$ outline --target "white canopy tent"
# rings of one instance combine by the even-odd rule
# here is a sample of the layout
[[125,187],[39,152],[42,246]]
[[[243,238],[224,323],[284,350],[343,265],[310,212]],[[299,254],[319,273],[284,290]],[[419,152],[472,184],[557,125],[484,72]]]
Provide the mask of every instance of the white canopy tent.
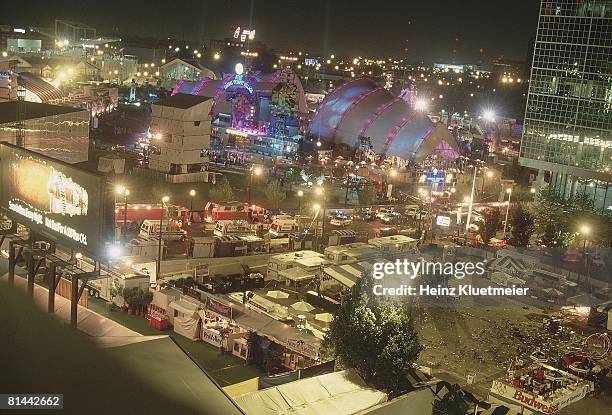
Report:
[[388,400],[388,396],[383,392],[368,387],[362,379],[352,369],[297,381],[266,389],[257,392],[236,397],[234,402],[248,415],[296,415],[319,414],[350,415],[360,413]]

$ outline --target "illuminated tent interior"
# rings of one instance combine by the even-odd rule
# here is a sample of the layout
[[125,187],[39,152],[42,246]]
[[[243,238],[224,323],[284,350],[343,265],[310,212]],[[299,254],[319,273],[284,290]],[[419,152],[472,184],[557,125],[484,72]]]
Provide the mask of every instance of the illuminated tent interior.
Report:
[[310,124],[310,135],[321,140],[325,144],[341,144],[353,148],[358,145],[360,136],[369,138],[374,152],[395,157],[421,159],[431,155],[452,159],[459,156],[458,144],[445,126],[434,124],[425,113],[414,110],[409,103],[395,96],[374,81],[366,78],[359,78],[343,84],[327,96],[316,111]]

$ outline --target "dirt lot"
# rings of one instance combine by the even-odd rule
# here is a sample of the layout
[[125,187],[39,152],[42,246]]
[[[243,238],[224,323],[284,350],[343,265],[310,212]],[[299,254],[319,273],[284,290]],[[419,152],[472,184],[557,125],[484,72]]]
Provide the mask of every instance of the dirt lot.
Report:
[[[486,398],[493,380],[503,375],[509,363],[517,357],[527,359],[534,350],[540,348],[551,356],[560,356],[561,352],[578,348],[588,331],[582,331],[578,325],[573,325],[574,334],[569,339],[562,339],[552,335],[542,327],[543,319],[559,312],[559,308],[542,309],[510,298],[480,299],[462,299],[462,304],[451,304],[433,308],[417,313],[417,324],[424,348],[420,355],[419,363],[425,366],[432,367],[434,375],[445,380],[463,385],[471,392],[482,398]],[[563,411],[564,414],[573,414],[584,413],[588,410],[591,415],[609,413],[612,402],[612,388],[605,386],[596,397],[589,397]],[[488,281],[478,278],[462,281],[477,286],[488,286]],[[474,384],[467,385],[467,376],[474,376]]]

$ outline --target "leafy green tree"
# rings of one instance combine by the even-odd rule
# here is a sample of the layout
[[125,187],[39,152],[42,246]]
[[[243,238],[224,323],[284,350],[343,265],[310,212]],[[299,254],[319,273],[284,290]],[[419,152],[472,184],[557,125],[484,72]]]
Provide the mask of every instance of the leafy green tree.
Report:
[[355,369],[370,386],[392,393],[406,390],[409,385],[407,378],[410,368],[422,349],[412,318],[407,308],[403,306],[383,305],[371,291],[373,280],[371,276],[367,275],[353,287],[348,295],[343,298],[342,303],[323,342],[323,348],[345,366]]
[[235,200],[235,196],[232,188],[226,176],[221,176],[221,178],[209,191],[209,196],[212,200],[221,202],[226,201],[230,201]]
[[530,211],[519,205],[512,213],[509,223],[512,235],[510,239],[510,243],[515,246],[524,247],[528,245],[534,230],[534,218]]
[[483,228],[481,234],[484,243],[488,244],[491,238],[495,237],[500,224],[500,212],[496,209],[486,209],[483,213]]
[[279,180],[273,180],[267,187],[266,195],[271,204],[273,208],[278,208],[282,202],[286,199],[287,195],[281,184]]
[[459,385],[455,384],[453,385],[449,385],[449,390],[442,399],[434,400],[432,415],[466,415],[468,412],[468,404],[463,397],[463,393]]
[[535,232],[541,239],[541,241],[544,245],[554,247],[566,247],[571,243],[573,236],[573,232],[571,228],[571,211],[567,201],[552,190],[545,190],[539,194],[533,206]]
[[358,198],[360,205],[370,205],[374,204],[376,200],[376,196],[373,184],[371,183],[366,183],[362,189],[358,191]]

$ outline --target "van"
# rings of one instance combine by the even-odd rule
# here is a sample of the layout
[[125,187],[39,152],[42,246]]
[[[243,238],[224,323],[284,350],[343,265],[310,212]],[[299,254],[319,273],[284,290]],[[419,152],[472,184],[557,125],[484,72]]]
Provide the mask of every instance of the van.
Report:
[[277,215],[270,226],[269,233],[271,237],[280,238],[286,238],[292,233],[298,231],[297,221],[290,216],[286,215]]
[[240,235],[250,235],[254,234],[258,235],[261,234],[263,226],[262,224],[250,224],[246,221],[240,220],[218,220],[215,225],[214,232],[213,232],[215,236]]
[[[167,240],[181,240],[185,238],[185,231],[181,230],[177,225],[171,222],[164,221],[163,225],[162,234],[162,239]],[[159,236],[160,232],[160,220],[144,220],[140,228],[140,236],[145,237],[155,237]]]

